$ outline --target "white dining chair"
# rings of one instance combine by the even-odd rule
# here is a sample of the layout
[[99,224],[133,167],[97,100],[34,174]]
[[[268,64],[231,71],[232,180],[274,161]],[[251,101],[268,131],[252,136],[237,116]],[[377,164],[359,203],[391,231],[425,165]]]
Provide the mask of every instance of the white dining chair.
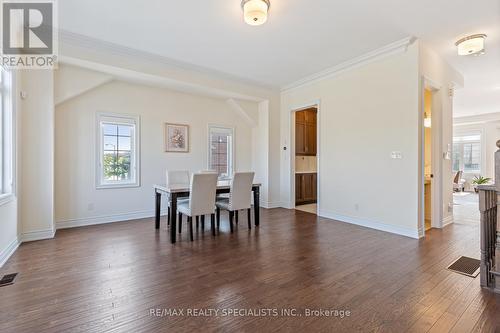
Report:
[[248,217],[248,227],[251,228],[251,201],[254,172],[236,172],[231,179],[229,198],[218,198],[216,202],[217,226],[220,227],[220,209],[228,210],[229,214],[230,229],[233,233],[233,218],[236,213],[236,222],[238,222],[237,217],[238,211],[246,209]]
[[179,230],[181,230],[182,218],[183,214],[187,216],[190,230],[190,238],[193,242],[193,227],[192,220],[193,216],[201,216],[210,215],[211,217],[212,234],[215,235],[215,202],[217,183],[217,173],[197,173],[192,175],[190,189],[189,200],[182,202],[178,205],[179,217]]
[[204,173],[202,174],[209,173],[217,173],[217,171],[215,170],[201,170],[197,173]]
[[[167,187],[169,187],[175,185],[182,185],[189,186],[190,180],[189,175],[189,171],[185,170],[167,170],[166,173],[166,183]],[[170,200],[167,200],[168,204],[167,211],[167,224],[170,225],[170,219],[171,213]],[[178,199],[177,202],[179,203],[185,201],[187,201],[187,198],[183,199]]]

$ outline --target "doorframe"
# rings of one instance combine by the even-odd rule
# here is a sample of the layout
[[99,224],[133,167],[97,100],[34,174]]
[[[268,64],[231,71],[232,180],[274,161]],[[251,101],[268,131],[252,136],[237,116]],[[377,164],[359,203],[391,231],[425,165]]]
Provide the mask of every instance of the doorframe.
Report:
[[418,225],[419,237],[425,237],[425,184],[425,132],[424,121],[425,99],[425,89],[432,91],[431,120],[431,135],[432,139],[431,148],[432,163],[431,170],[433,177],[431,180],[431,227],[436,228],[443,228],[443,223],[442,219],[443,213],[443,182],[442,178],[443,158],[444,149],[442,146],[442,129],[443,125],[442,108],[442,86],[425,76],[422,76],[421,80],[419,118],[419,184],[418,188],[419,194],[419,210],[418,215],[419,221]]
[[294,209],[296,207],[295,202],[295,118],[295,112],[315,107],[317,108],[316,129],[317,150],[316,154],[317,166],[317,208],[316,215],[320,216],[321,185],[320,178],[321,180],[320,153],[320,141],[321,131],[320,127],[321,111],[320,113],[321,105],[321,101],[319,98],[318,100],[314,100],[308,103],[302,104],[292,107],[289,111],[289,130],[290,144],[289,142],[290,152],[289,154],[290,158],[289,165],[290,175],[289,179],[290,197],[289,205],[290,209]]

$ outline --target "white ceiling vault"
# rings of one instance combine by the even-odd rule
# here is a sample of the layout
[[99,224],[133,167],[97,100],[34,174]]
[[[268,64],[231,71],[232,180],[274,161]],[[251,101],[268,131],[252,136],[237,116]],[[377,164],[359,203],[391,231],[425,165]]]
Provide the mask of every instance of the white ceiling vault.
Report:
[[[147,1],[99,0],[59,0],[59,23],[62,30],[166,57],[175,61],[194,65],[270,86],[281,87],[409,36],[414,36],[424,41],[465,76],[466,87],[456,92],[456,116],[500,111],[500,8],[498,0],[422,0],[418,1],[378,0],[339,1],[329,0],[272,0],[268,23],[255,27],[244,23],[239,0],[151,0]],[[486,55],[478,57],[457,57],[454,43],[458,38],[475,33],[484,33],[488,34]]]

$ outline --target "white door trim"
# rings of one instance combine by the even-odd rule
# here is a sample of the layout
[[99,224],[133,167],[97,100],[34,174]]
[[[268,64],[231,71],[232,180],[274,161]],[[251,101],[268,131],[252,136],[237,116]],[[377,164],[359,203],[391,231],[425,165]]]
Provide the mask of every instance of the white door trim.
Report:
[[290,142],[289,144],[290,150],[289,154],[290,158],[290,164],[289,168],[290,172],[289,184],[290,192],[290,197],[288,207],[292,209],[295,208],[295,112],[313,107],[317,107],[317,125],[316,129],[317,149],[316,160],[317,158],[317,215],[319,215],[321,204],[320,205],[321,197],[321,170],[320,163],[321,139],[320,141],[321,133],[320,121],[321,119],[321,100],[317,99],[310,102],[292,107],[289,111],[289,132]]
[[425,237],[425,201],[424,197],[425,193],[425,146],[424,123],[425,91],[426,88],[432,90],[432,107],[431,120],[432,126],[431,130],[432,136],[432,171],[433,177],[431,181],[431,211],[432,227],[437,228],[442,228],[443,204],[442,206],[443,188],[442,174],[443,156],[444,150],[442,146],[442,128],[443,124],[442,115],[442,89],[431,80],[422,75],[420,88],[421,94],[420,99],[419,118],[419,192],[419,210],[418,214],[419,222],[419,237]]

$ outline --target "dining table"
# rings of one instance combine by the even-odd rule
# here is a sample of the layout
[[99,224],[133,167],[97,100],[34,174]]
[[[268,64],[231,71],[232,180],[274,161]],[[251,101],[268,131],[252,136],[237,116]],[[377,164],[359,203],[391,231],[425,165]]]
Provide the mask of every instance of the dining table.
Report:
[[[155,229],[159,229],[160,227],[161,208],[162,196],[164,195],[169,199],[170,215],[170,241],[172,244],[176,243],[176,228],[177,206],[177,200],[180,198],[187,198],[190,194],[190,188],[189,184],[178,184],[164,185],[154,184],[155,198]],[[252,187],[254,206],[253,204],[254,212],[254,222],[255,226],[259,226],[260,222],[260,191],[261,183],[253,183]],[[230,193],[231,184],[231,180],[220,180],[217,182],[216,193],[219,194]]]

